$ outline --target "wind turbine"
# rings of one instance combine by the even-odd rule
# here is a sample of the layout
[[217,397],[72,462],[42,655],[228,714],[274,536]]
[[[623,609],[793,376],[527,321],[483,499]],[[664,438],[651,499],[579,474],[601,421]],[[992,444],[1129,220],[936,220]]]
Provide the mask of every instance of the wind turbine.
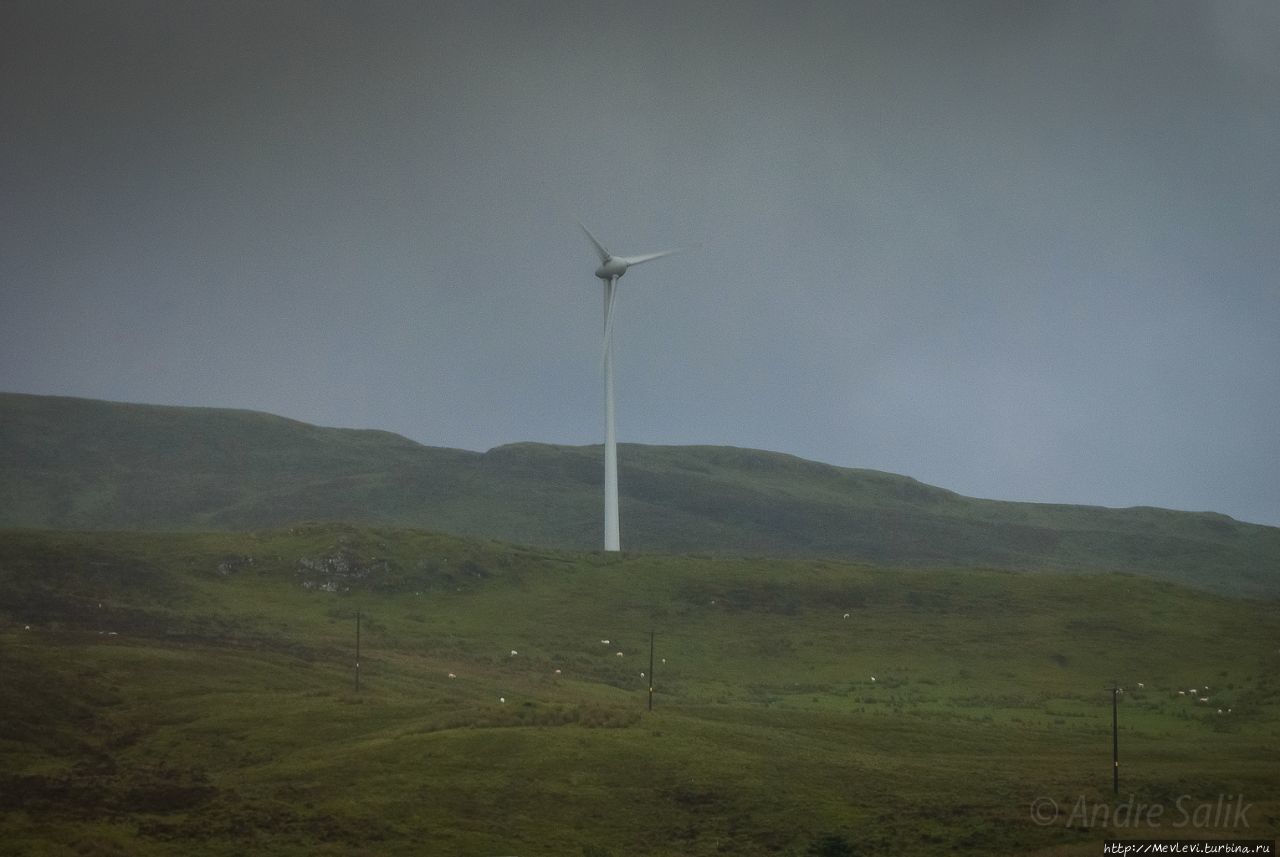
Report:
[[578,223],[598,253],[601,263],[594,274],[604,282],[604,311],[603,368],[605,395],[604,551],[620,551],[619,506],[612,355],[612,337],[617,280],[632,266],[676,253],[682,248],[628,257],[612,255],[584,225]]

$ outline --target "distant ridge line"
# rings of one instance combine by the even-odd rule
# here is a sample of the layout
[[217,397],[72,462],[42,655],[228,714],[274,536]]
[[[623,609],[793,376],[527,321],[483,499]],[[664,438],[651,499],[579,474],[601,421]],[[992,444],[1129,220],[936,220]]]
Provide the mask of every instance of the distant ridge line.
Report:
[[[322,520],[427,529],[469,537],[572,550],[597,551],[600,528],[601,447],[516,442],[481,452],[428,446],[381,429],[327,428],[253,410],[104,402],[90,399],[2,393],[0,397],[0,527],[93,530],[258,530]],[[632,552],[794,557],[905,565],[980,566],[1013,569],[1126,571],[1243,594],[1269,595],[1280,590],[1280,529],[1241,522],[1218,513],[974,499],[893,473],[834,466],[788,454],[734,447],[621,445],[621,503],[628,525],[627,549]]]

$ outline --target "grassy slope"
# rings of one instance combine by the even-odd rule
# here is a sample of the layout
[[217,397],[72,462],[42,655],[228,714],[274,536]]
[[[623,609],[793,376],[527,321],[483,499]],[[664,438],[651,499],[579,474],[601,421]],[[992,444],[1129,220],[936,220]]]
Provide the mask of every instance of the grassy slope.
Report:
[[[0,394],[0,465],[5,475],[4,520],[8,525],[68,528],[216,528],[242,526],[261,516],[267,524],[303,519],[310,515],[339,518],[351,512],[377,517],[394,508],[399,498],[389,497],[370,507],[370,486],[394,484],[400,471],[438,470],[444,479],[454,478],[476,454],[427,448],[387,432],[326,429],[258,412],[200,408],[180,408],[99,402],[79,399]],[[429,479],[415,486],[416,491],[432,487]]]
[[[571,549],[592,549],[599,535],[599,449],[518,443],[481,453],[426,447],[389,433],[321,428],[255,412],[116,404],[76,399],[0,394],[0,526],[79,529],[244,530],[310,520],[354,520]],[[818,557],[875,562],[1032,568],[1104,568],[1133,571],[1237,594],[1280,595],[1280,529],[1244,524],[1220,515],[1139,508],[1120,510],[976,500],[892,474],[832,467],[785,455],[721,447],[654,447],[622,445],[620,475],[625,545],[643,551]]]
[[[252,535],[5,532],[0,546],[0,842],[30,854],[238,854],[681,855],[803,853],[830,835],[874,853],[1098,853],[1105,828],[1031,823],[1028,806],[1039,797],[1107,805],[1110,773],[1108,680],[1117,675],[1128,685],[1122,708],[1125,791],[1169,807],[1164,828],[1122,831],[1131,836],[1278,835],[1275,771],[1280,767],[1280,625],[1274,603],[1232,600],[1128,575],[1021,575],[998,571],[896,570],[825,562],[561,554],[409,531],[313,525]],[[1204,806],[1228,792],[1252,802],[1249,830],[1174,828],[1176,798]],[[649,628],[658,632],[657,710],[644,712]],[[363,692],[351,690],[353,618],[364,613]],[[1212,705],[1191,703],[1176,690],[1207,686]]]

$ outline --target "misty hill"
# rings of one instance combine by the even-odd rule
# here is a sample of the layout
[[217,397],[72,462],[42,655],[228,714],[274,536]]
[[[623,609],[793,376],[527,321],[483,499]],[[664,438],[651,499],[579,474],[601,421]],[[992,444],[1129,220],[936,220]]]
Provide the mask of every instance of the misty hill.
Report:
[[[601,448],[519,443],[481,453],[424,446],[388,432],[323,428],[255,411],[122,404],[71,398],[0,394],[0,526],[55,529],[246,530],[281,526],[304,520],[337,520],[403,526],[558,548],[595,550],[600,540]],[[634,551],[820,557],[898,564],[936,564],[1046,569],[1105,569],[1138,572],[1239,594],[1280,594],[1280,529],[1248,524],[1218,514],[1005,502],[969,498],[904,477],[875,471],[834,467],[781,454],[724,447],[660,447],[623,444],[619,455],[624,548]]]

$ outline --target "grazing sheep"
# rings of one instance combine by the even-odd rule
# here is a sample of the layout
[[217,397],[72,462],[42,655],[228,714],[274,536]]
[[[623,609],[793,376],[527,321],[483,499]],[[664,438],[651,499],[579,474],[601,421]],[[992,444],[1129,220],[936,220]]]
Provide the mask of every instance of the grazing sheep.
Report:
[[1138,681],[1137,685],[1139,689],[1143,689],[1145,687],[1144,683]]
[[29,631],[31,630],[31,626],[29,625],[24,625],[24,629],[25,631]]
[[1220,708],[1218,709],[1217,710],[1217,714],[1221,715],[1221,714],[1225,713],[1222,711],[1224,710]]
[[448,678],[451,679],[456,679],[456,674],[455,674],[451,672],[449,673],[448,674]]
[[623,652],[620,651],[616,653],[616,657],[622,657],[624,656]]
[[1180,694],[1178,695],[1185,696],[1186,696],[1186,691],[1181,690],[1177,692]]
[[847,612],[843,614],[843,618],[845,619],[849,619],[850,617],[850,613],[847,613]]
[[602,639],[600,642],[605,645],[609,645],[610,643],[611,642],[607,639]]
[[876,682],[877,680],[875,676],[871,676],[870,678],[871,682]]
[[556,675],[560,675],[561,673],[561,669],[558,668],[554,671]]
[[499,701],[500,703],[505,704],[505,697],[499,697]]
[[518,655],[518,651],[514,649],[510,651],[511,656],[515,656]]

